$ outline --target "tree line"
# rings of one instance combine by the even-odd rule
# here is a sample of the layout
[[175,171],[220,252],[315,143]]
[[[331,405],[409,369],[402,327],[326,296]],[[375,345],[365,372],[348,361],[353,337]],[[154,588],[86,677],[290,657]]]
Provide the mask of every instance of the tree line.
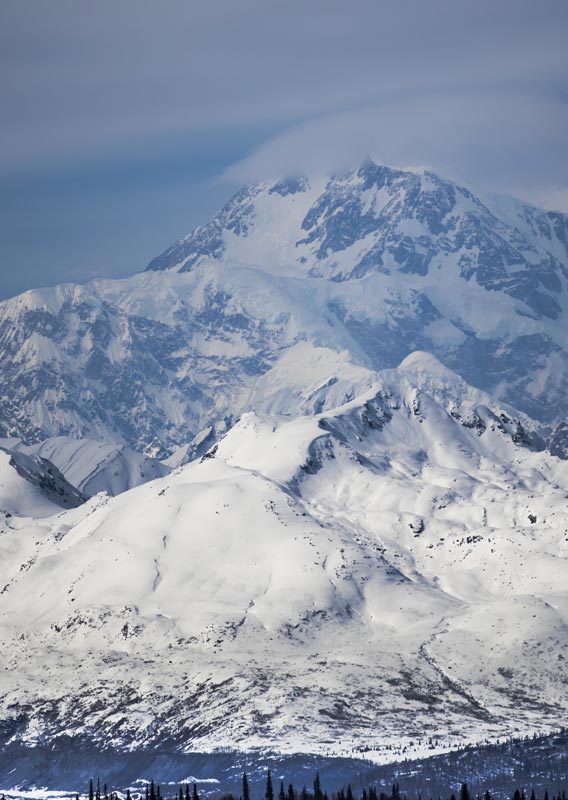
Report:
[[[291,782],[286,786],[282,779],[279,783],[278,790],[276,794],[271,771],[268,769],[263,797],[255,800],[410,800],[402,793],[398,782],[393,784],[389,792],[379,791],[376,786],[370,785],[359,793],[353,792],[350,784],[337,789],[330,794],[322,789],[319,773],[316,773],[312,788],[308,790],[305,784],[299,791]],[[202,800],[195,782],[191,786],[187,783],[179,786],[175,793],[166,797],[162,791],[161,786],[152,780],[145,787],[145,800]],[[95,786],[91,778],[88,791],[88,800],[133,800],[130,789],[125,794],[107,790],[106,784],[101,788],[99,780]],[[433,798],[424,793],[424,800],[496,800],[488,789],[482,794],[471,795],[466,782],[462,784],[457,796],[453,793],[448,797]],[[242,786],[241,793],[238,797],[231,793],[222,794],[217,800],[252,800],[248,777],[245,771],[242,776]],[[528,800],[568,800],[565,790],[550,795],[547,789],[538,797],[533,788]],[[523,788],[516,788],[511,795],[511,800],[527,800],[527,796]],[[422,793],[418,793],[418,800],[423,800]],[[77,794],[76,800],[81,800]]]

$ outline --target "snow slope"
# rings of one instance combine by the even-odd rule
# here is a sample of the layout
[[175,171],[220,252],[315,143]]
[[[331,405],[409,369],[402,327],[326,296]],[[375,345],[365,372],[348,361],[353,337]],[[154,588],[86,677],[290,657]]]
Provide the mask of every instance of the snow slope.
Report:
[[[248,412],[202,458],[114,498],[97,495],[81,507],[40,522],[19,518],[9,526],[0,521],[0,555],[5,586],[0,592],[0,717],[12,720],[13,736],[31,743],[55,736],[87,734],[91,742],[129,747],[157,743],[193,752],[217,746],[275,747],[287,751],[347,753],[363,745],[377,745],[374,757],[382,761],[425,749],[430,736],[443,748],[461,742],[558,727],[567,720],[568,592],[565,581],[568,555],[568,464],[545,451],[536,423],[470,386],[427,353],[414,353],[399,368],[380,372],[364,394],[338,407],[302,416]],[[317,366],[326,355],[307,353],[317,387]],[[268,406],[279,404],[277,389]]]
[[123,445],[116,445],[85,439],[77,439],[62,436],[47,439],[38,444],[26,446],[20,444],[15,449],[19,452],[47,459],[56,466],[71,484],[75,486],[86,496],[90,497],[99,492],[105,492],[113,496],[148,481],[168,474],[169,468],[158,461],[138,453]]
[[[123,280],[104,280],[31,291],[0,304],[0,363],[4,396],[0,403],[0,435],[18,436],[30,444],[54,435],[93,439],[127,446],[163,460],[208,428],[232,424],[247,409],[296,414],[325,409],[367,390],[371,372],[394,367],[413,350],[427,350],[476,386],[553,426],[568,417],[568,329],[567,324],[568,218],[503,198],[479,199],[465,188],[428,172],[396,170],[368,162],[350,173],[255,184],[241,189],[213,219],[154,259],[147,271]],[[301,375],[287,388],[296,360],[314,372],[303,387]],[[329,350],[325,364],[316,356],[320,347]]]

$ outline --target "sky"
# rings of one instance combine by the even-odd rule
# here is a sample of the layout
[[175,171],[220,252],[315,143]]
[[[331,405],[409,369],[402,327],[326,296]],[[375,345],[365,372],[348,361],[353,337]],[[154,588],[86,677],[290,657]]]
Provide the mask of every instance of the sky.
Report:
[[367,156],[398,167],[425,166],[482,192],[505,192],[545,207],[568,211],[568,2],[559,0],[285,0],[2,0],[0,7],[0,300],[33,287],[135,273],[172,242],[207,220],[244,181],[279,175],[328,171],[357,164]]

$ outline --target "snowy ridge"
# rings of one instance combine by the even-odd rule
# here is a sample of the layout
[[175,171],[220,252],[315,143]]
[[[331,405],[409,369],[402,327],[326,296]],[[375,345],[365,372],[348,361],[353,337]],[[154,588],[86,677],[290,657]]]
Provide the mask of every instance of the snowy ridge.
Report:
[[402,751],[422,753],[430,736],[438,738],[442,749],[456,742],[557,727],[567,720],[564,655],[568,639],[568,594],[566,589],[568,464],[543,451],[537,424],[467,385],[428,354],[417,353],[396,369],[379,372],[367,392],[336,409],[293,417],[249,412],[198,460],[114,498],[99,495],[78,508],[39,523],[21,518],[0,527],[0,547],[5,585],[0,594],[0,634],[3,642],[1,716],[14,721],[14,736],[31,743],[64,733],[87,734],[92,742],[127,747],[159,743],[194,751],[239,743],[242,748],[276,746],[286,752],[347,752],[363,743],[377,746],[377,760],[392,760]]

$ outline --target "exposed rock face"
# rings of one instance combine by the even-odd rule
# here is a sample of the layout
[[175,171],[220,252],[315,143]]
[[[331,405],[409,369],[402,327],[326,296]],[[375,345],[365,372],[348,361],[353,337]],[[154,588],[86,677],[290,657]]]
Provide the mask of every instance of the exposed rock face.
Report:
[[559,424],[551,436],[549,443],[549,449],[551,454],[563,460],[568,460],[568,422],[565,421]]

